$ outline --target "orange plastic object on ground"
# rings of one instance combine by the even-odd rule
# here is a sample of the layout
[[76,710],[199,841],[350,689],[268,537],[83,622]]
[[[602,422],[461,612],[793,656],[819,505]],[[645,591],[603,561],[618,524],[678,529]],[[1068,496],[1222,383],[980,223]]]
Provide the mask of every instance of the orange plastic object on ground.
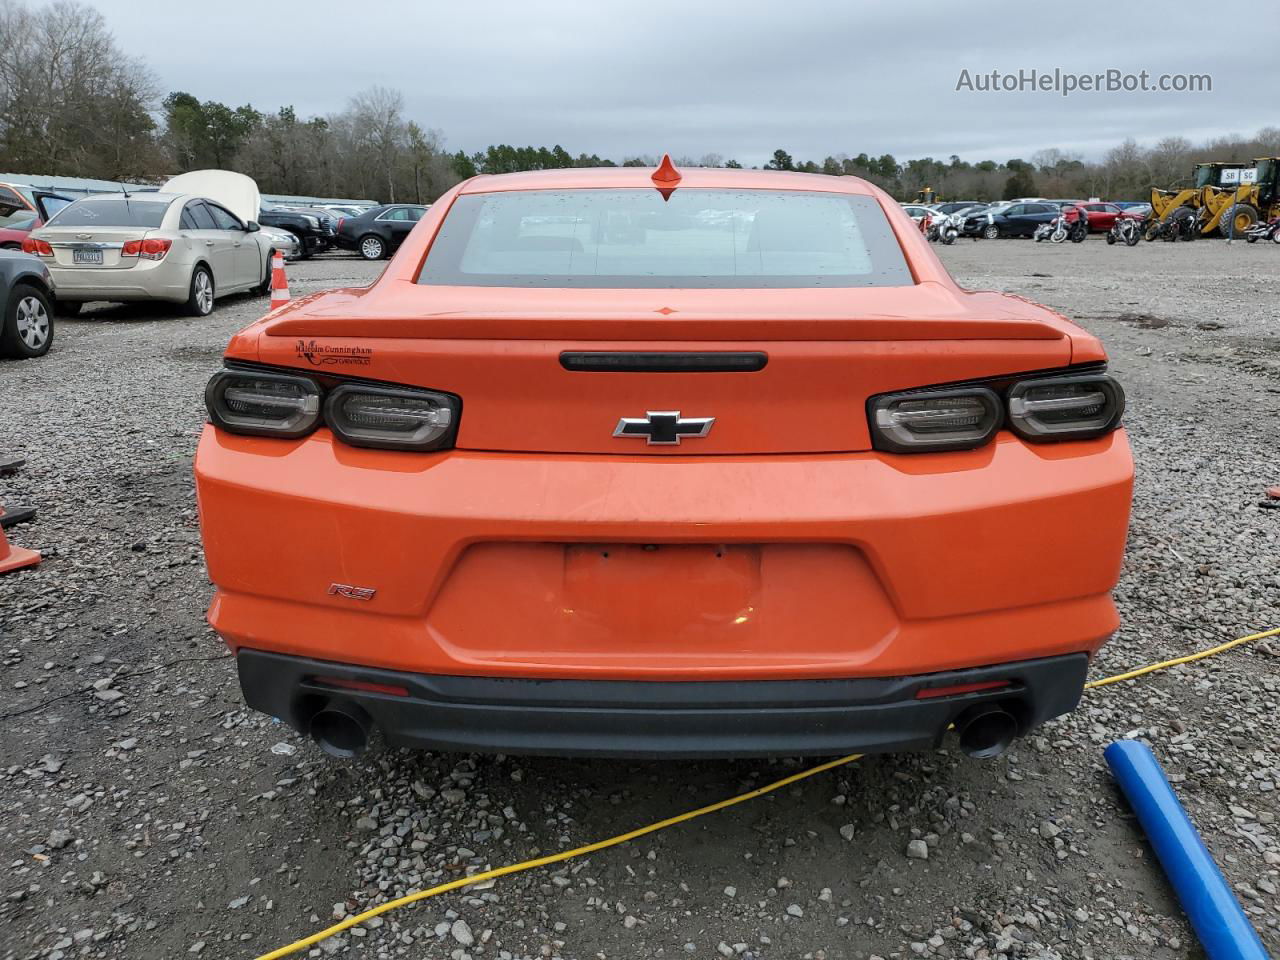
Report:
[[[39,552],[10,545],[2,527],[0,527],[0,574],[38,564],[42,559]],[[0,506],[0,516],[4,511]]]

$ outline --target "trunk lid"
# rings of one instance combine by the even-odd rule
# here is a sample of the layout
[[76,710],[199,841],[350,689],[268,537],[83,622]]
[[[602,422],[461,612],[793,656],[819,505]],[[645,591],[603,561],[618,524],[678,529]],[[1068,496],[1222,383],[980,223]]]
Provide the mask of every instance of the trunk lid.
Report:
[[[1036,307],[994,294],[966,294],[933,282],[906,288],[819,290],[532,290],[440,288],[405,291],[334,291],[265,323],[254,360],[446,391],[463,398],[457,447],[480,451],[672,456],[853,452],[871,449],[865,401],[878,393],[1068,365],[1072,342],[1059,328],[1035,318]],[[725,354],[764,354],[764,363],[745,363],[730,370],[678,370],[691,354],[705,354],[703,368]],[[579,370],[565,354],[608,354],[604,370]],[[672,442],[670,413],[680,414],[679,443]],[[637,353],[677,355],[646,359],[632,370]]]
[[[68,227],[51,226],[40,228],[37,236],[51,244],[54,252],[54,264],[59,267],[91,270],[132,268],[138,261],[137,257],[121,258],[120,251],[122,244],[127,241],[144,239],[155,231],[140,226]],[[101,262],[97,262],[94,256],[95,252],[101,254]]]

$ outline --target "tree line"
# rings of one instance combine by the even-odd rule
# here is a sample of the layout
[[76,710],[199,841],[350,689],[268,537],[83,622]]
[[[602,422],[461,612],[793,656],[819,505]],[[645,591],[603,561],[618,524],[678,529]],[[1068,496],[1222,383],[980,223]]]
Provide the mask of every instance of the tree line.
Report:
[[[554,147],[495,144],[480,152],[447,151],[442,131],[408,117],[401,93],[378,85],[354,95],[340,112],[303,118],[291,107],[233,106],[178,90],[161,97],[157,81],[144,62],[121,51],[98,11],[74,0],[60,0],[34,10],[20,0],[0,0],[0,171],[155,183],[179,172],[212,167],[236,170],[254,177],[264,193],[429,203],[458,181],[477,174],[592,166],[656,166],[659,157],[639,154],[616,160]],[[944,197],[984,200],[1030,196],[1140,199],[1152,185],[1171,186],[1186,180],[1196,159],[1237,160],[1280,155],[1280,127],[1272,126],[1249,136],[1230,136],[1196,145],[1181,137],[1168,137],[1149,147],[1128,139],[1094,162],[1059,148],[1046,148],[1025,159],[966,161],[957,156],[900,160],[891,155],[833,153],[822,160],[798,160],[785,150],[776,149],[763,168],[866,178],[904,200],[928,186]],[[677,166],[741,167],[735,159],[711,153],[676,158]]]

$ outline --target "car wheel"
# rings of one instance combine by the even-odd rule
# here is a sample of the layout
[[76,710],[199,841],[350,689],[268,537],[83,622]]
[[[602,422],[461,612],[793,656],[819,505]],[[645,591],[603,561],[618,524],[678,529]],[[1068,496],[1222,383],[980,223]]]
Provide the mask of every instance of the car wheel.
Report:
[[188,313],[193,316],[200,317],[208,316],[212,312],[214,303],[214,281],[209,269],[203,265],[197,265],[193,271],[190,284],[190,292],[186,307]]
[[300,235],[292,231],[288,231],[293,235],[297,243],[299,252],[297,259],[301,260],[310,259],[312,253],[308,248],[304,238]]
[[265,296],[270,293],[271,286],[273,258],[277,251],[272,249],[267,252],[263,278],[260,284],[254,288],[252,292],[258,296]]
[[28,284],[19,283],[13,286],[0,330],[0,355],[24,359],[38,357],[48,352],[54,334],[53,310],[48,296],[41,290]]
[[999,227],[994,224],[990,224],[986,227],[985,227],[982,234],[985,239],[997,239],[1001,236]]
[[386,244],[381,238],[374,235],[367,235],[360,240],[359,245],[359,251],[362,257],[367,260],[374,261],[383,259],[386,255]]

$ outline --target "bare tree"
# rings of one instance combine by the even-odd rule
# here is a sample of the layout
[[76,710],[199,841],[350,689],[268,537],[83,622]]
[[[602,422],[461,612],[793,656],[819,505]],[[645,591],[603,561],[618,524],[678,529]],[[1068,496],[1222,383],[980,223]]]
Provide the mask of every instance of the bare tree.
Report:
[[101,15],[89,6],[64,0],[33,11],[16,0],[0,0],[0,151],[0,166],[69,175],[117,177],[146,172],[157,159],[153,144],[154,122],[151,115],[156,93],[154,80],[144,64],[125,55],[117,46]]
[[395,202],[395,174],[398,160],[406,139],[406,127],[403,117],[403,98],[400,92],[379,86],[374,86],[358,94],[350,100],[349,110],[352,120],[352,130],[357,144],[371,154],[384,174],[388,201]]

